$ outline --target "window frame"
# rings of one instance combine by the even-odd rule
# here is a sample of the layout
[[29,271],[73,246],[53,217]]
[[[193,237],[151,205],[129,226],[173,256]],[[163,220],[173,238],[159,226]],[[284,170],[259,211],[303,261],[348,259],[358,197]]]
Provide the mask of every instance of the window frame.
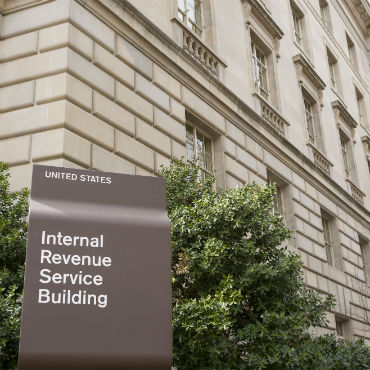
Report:
[[[319,103],[306,87],[302,84],[301,88],[302,94],[302,106],[304,118],[305,132],[307,136],[308,143],[317,149],[321,153],[325,154],[325,147],[322,133],[320,112],[319,111]],[[308,110],[306,106],[310,107],[311,111]]]
[[327,211],[321,207],[320,214],[322,226],[322,231],[324,239],[324,243],[327,260],[328,265],[341,271],[343,271],[343,261],[338,231],[336,217],[332,215]]
[[[214,147],[214,143],[213,138],[191,122],[187,121],[186,124],[186,148],[185,146],[186,154],[186,161],[191,164],[200,167],[201,175],[201,181],[204,181],[208,174],[210,176],[215,176],[215,168]],[[198,135],[202,135],[205,139],[209,140],[210,146],[211,171],[205,167],[204,167],[199,164],[198,155],[198,147],[197,143]],[[192,149],[193,153],[193,161],[188,156],[188,140],[187,136],[188,132],[188,128],[192,128],[193,141],[193,145]],[[206,158],[204,162],[207,162]]]
[[[269,100],[270,96],[270,92],[268,78],[268,64],[267,66],[268,57],[262,49],[256,42],[252,36],[251,41],[252,63],[252,69],[254,86],[256,90],[264,99]],[[257,78],[257,66],[262,68],[265,84],[260,84],[260,78]],[[264,61],[263,63],[258,57],[258,53],[263,57]]]
[[306,129],[308,136],[309,141],[314,145],[316,146],[317,138],[316,139],[315,125],[312,104],[305,96],[303,96],[303,100],[305,117]]
[[333,53],[328,47],[326,47],[327,59],[329,71],[330,83],[331,88],[336,92],[342,93],[342,87],[339,69],[338,60]]
[[269,168],[267,170],[267,184],[275,184],[277,191],[274,202],[277,206],[273,207],[272,212],[273,215],[279,214],[283,223],[287,225],[291,229],[295,229],[295,219],[292,202],[292,197],[290,184]]
[[359,241],[361,253],[361,255],[363,263],[363,268],[365,279],[366,285],[370,287],[370,263],[366,263],[370,258],[370,241],[360,235],[358,235],[359,237]]
[[355,90],[356,98],[357,108],[359,123],[364,126],[369,126],[367,125],[367,121],[366,108],[364,102],[364,97],[360,90],[355,86]]
[[334,244],[333,242],[331,229],[330,225],[330,221],[332,221],[326,216],[328,215],[321,213],[321,218],[323,229],[324,240],[327,259],[327,261],[328,265],[333,266],[335,265],[334,262],[335,261],[333,249],[334,249]]
[[[351,324],[351,320],[347,318],[341,316],[335,315],[335,322],[336,326],[335,331],[336,336],[340,342],[344,343],[353,339]],[[338,333],[339,330],[342,333]]]
[[[180,0],[176,0],[176,4],[177,8],[176,17],[190,29],[199,37],[201,37],[203,33],[204,29],[203,14],[203,9],[202,0]],[[191,19],[189,16],[189,2],[194,1],[194,8],[193,6],[194,12],[195,19]],[[197,9],[196,11],[197,5],[198,4],[199,9],[198,14],[199,12],[199,24],[196,18]],[[184,4],[184,9],[181,8],[180,2]]]
[[332,26],[330,12],[329,4],[327,0],[319,0],[320,14],[322,20],[326,27],[332,32]]
[[303,28],[304,30],[303,24],[303,20],[304,16],[294,3],[291,3],[293,26],[294,39],[297,44],[302,47],[304,47],[304,35]]
[[347,32],[345,33],[346,37],[346,40],[348,52],[348,55],[351,63],[357,70],[358,68],[357,57],[356,48],[354,43],[350,36],[349,36]]
[[340,139],[342,159],[346,178],[351,178],[351,172],[349,156],[349,151],[348,146],[349,140],[346,136],[346,135],[341,132],[340,135]]

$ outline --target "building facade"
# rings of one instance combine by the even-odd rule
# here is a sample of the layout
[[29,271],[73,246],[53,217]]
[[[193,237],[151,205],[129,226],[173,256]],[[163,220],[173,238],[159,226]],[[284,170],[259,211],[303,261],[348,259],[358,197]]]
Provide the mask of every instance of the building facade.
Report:
[[347,341],[362,337],[370,343],[370,44],[369,36],[370,8],[367,0],[41,0],[0,0],[0,159],[9,163],[13,190],[30,185],[32,163],[110,171],[141,175],[155,175],[161,164],[168,164],[171,157],[183,157],[202,166],[201,177],[213,173],[219,187],[233,187],[254,181],[258,183],[275,182],[278,188],[275,207],[295,234],[289,246],[301,255],[307,285],[325,294],[334,294],[337,302],[333,311],[328,313],[329,327],[313,329],[318,333],[333,332]]

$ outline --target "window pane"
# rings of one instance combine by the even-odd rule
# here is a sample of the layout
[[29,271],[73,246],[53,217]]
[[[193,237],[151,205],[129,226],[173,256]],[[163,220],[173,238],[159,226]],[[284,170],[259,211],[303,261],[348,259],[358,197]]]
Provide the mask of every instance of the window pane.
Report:
[[338,336],[343,336],[343,326],[342,322],[336,321],[336,331]]
[[212,153],[211,144],[211,140],[207,138],[206,137],[204,142],[205,154],[205,169],[210,172],[212,172]]
[[194,139],[193,128],[190,126],[186,126],[186,157],[189,161],[194,162]]
[[204,140],[204,136],[198,133],[197,136],[197,164],[202,168],[206,168],[205,155]]
[[344,138],[342,136],[340,140],[341,144],[342,156],[344,165],[345,173],[348,178],[350,175],[350,170],[348,154],[348,149],[347,140]]
[[252,66],[255,85],[258,91],[261,95],[267,99],[268,97],[267,71],[266,64],[266,59],[264,54],[252,43]]
[[315,143],[315,134],[313,117],[312,112],[312,108],[310,103],[306,100],[304,100],[305,117],[306,119],[307,130],[309,137],[310,142]]
[[185,0],[179,0],[177,1],[178,7],[182,12],[185,12],[186,9]]

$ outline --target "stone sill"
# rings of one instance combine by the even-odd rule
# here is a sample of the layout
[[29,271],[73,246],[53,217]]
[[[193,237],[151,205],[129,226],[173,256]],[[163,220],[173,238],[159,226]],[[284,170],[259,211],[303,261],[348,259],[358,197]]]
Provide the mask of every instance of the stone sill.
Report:
[[343,106],[347,108],[347,106],[344,101],[343,96],[344,95],[340,93],[339,90],[335,89],[332,85],[331,88],[332,92],[336,95],[338,99],[342,104]]

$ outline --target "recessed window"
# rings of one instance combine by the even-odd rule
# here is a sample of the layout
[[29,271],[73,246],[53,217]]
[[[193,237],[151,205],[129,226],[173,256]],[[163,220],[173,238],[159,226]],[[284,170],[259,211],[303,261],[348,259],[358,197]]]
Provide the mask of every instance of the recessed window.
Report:
[[329,6],[327,1],[325,0],[319,0],[320,10],[320,14],[323,21],[326,26],[331,30],[331,23],[329,10]]
[[273,171],[269,170],[267,172],[267,184],[274,184],[276,188],[276,192],[273,201],[273,206],[272,211],[273,215],[279,215],[282,217],[282,221],[289,227],[292,228],[295,222],[293,213],[292,208],[292,201],[291,197],[289,184],[273,172]]
[[351,171],[349,153],[349,149],[350,151],[349,144],[349,140],[347,136],[341,132],[340,135],[340,140],[341,150],[344,168],[346,177],[349,178],[351,177]]
[[269,96],[268,86],[267,69],[267,58],[260,48],[256,46],[253,41],[251,45],[252,49],[252,64],[254,81],[255,87],[259,94],[261,94],[267,100]]
[[302,46],[303,46],[303,15],[293,4],[292,6],[292,14],[293,20],[294,34],[294,38],[297,43]]
[[305,116],[307,132],[308,132],[309,141],[314,144],[316,143],[316,139],[314,123],[312,106],[310,102],[306,99],[304,99],[304,104]]
[[332,266],[334,265],[333,247],[333,243],[330,228],[330,220],[326,215],[322,215],[322,222],[324,238],[325,243],[325,247],[327,259],[328,264]]
[[364,125],[366,124],[366,118],[364,100],[362,93],[356,88],[355,87],[357,106],[358,115],[359,119],[359,122]]
[[312,95],[308,93],[306,89],[302,87],[303,104],[305,127],[307,134],[309,143],[311,144],[322,153],[324,153],[324,145],[322,136],[320,118],[318,104]]
[[357,58],[356,53],[355,46],[351,38],[346,33],[346,39],[349,56],[351,62],[353,66],[357,68]]
[[339,341],[345,343],[343,342],[348,341],[352,339],[352,336],[350,324],[350,320],[347,319],[339,316],[335,316],[336,330],[336,335]]
[[337,227],[335,218],[328,213],[324,210],[321,210],[321,219],[323,231],[324,241],[327,260],[328,265],[335,267],[340,270],[344,269],[343,268],[342,263],[342,256],[340,250]]
[[274,197],[274,201],[273,212],[274,215],[279,214],[284,218],[284,209],[283,204],[281,187],[277,184],[275,184],[276,188],[276,192]]
[[213,174],[213,162],[212,141],[210,138],[194,126],[187,124],[186,127],[186,157],[188,162],[200,167],[199,178],[202,181],[204,181],[206,177]]
[[327,49],[327,54],[329,70],[331,87],[336,90],[340,90],[340,80],[337,60],[329,49]]
[[359,236],[360,245],[361,251],[361,255],[363,263],[363,267],[366,283],[369,287],[370,285],[370,245],[369,241]]
[[202,30],[202,22],[201,1],[199,0],[177,0],[178,12],[178,18],[183,22],[190,28],[199,36],[201,36]]

